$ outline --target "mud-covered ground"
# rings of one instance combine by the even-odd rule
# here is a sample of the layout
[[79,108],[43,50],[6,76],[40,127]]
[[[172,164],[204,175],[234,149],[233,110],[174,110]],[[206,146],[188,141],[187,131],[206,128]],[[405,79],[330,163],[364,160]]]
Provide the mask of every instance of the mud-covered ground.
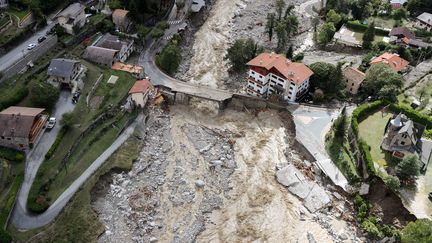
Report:
[[293,137],[286,130],[286,126],[276,111],[264,111],[254,115],[227,109],[222,116],[190,110],[189,106],[173,106],[168,114],[155,109],[150,116],[144,148],[130,173],[114,174],[108,192],[94,201],[93,206],[99,215],[100,220],[106,225],[106,232],[100,237],[99,242],[239,242],[252,241],[285,242],[289,241],[310,242],[359,242],[354,225],[346,221],[343,211],[350,209],[350,203],[334,197],[331,187],[323,187],[327,195],[332,198],[333,209],[323,208],[313,213],[303,206],[303,202],[278,183],[275,177],[276,170],[290,163],[297,164],[302,163],[302,158],[292,147]]

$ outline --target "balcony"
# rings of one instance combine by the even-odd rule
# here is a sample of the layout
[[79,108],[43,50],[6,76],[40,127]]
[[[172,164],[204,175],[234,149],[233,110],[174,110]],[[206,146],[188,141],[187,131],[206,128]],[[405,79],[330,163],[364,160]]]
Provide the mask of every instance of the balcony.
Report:
[[267,84],[268,82],[267,83],[263,83],[263,82],[254,78],[250,76],[248,76],[247,80],[252,82],[263,86]]

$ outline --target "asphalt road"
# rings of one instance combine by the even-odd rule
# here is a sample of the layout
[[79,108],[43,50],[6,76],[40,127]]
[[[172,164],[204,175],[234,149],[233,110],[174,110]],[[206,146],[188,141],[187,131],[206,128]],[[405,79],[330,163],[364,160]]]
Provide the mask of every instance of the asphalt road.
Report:
[[26,207],[27,200],[29,191],[33,182],[39,167],[43,161],[45,155],[55,140],[59,132],[61,127],[59,123],[63,114],[71,111],[75,108],[71,101],[72,95],[69,91],[61,91],[59,100],[58,100],[55,108],[55,112],[51,116],[57,117],[57,123],[55,127],[50,130],[46,130],[37,143],[34,148],[27,155],[25,176],[24,181],[17,197],[16,206],[11,219],[12,223],[16,226],[18,226],[27,221],[29,213]]
[[[113,143],[110,147],[103,152],[91,165],[74,181],[44,213],[37,215],[35,215],[28,211],[26,204],[29,189],[34,179],[34,174],[31,180],[21,189],[17,203],[13,213],[11,223],[17,228],[23,230],[36,228],[44,226],[51,222],[61,211],[64,207],[79,189],[96,170],[126,141],[133,133],[137,124],[144,122],[144,115],[140,114],[136,120],[128,127],[122,133]],[[29,161],[30,163],[34,162],[38,163],[37,168],[43,159],[44,154],[37,154],[36,161]],[[36,173],[37,169],[36,167],[34,173]],[[27,171],[26,176],[27,178]]]
[[34,44],[38,44],[38,38],[47,34],[45,33],[55,25],[55,22],[52,22],[46,26],[42,29],[34,34],[28,39],[10,51],[4,55],[0,57],[0,71],[2,71],[8,68],[18,61],[30,52],[33,50],[27,50],[27,46],[32,43]]

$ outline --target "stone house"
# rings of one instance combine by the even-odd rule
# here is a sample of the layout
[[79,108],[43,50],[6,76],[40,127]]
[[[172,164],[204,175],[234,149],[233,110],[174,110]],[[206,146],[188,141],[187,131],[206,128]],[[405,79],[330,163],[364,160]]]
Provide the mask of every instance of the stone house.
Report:
[[144,80],[140,80],[136,81],[132,88],[130,89],[129,94],[131,95],[131,99],[136,107],[143,108],[144,108],[147,103],[148,99],[152,96],[152,92],[154,91],[154,87],[151,83],[149,79],[142,79]]
[[21,150],[26,150],[31,148],[37,141],[41,135],[44,127],[48,119],[48,115],[44,113],[44,109],[36,108],[20,107],[12,106],[0,112],[0,145],[3,146]]
[[356,95],[357,94],[360,87],[365,78],[365,73],[362,72],[356,68],[352,67],[348,67],[343,70],[343,75],[345,82],[346,87],[346,91],[354,95]]
[[86,22],[85,6],[79,3],[75,3],[70,5],[65,9],[62,12],[61,11],[57,17],[58,24],[64,28],[66,33],[70,34],[74,34],[73,30],[74,26],[78,26],[80,28],[84,26]]
[[125,33],[129,32],[132,25],[132,22],[128,16],[129,11],[121,9],[117,9],[113,11],[112,16],[113,23],[115,24],[117,30],[121,32],[125,32]]
[[416,21],[414,25],[416,28],[427,31],[431,31],[432,29],[432,14],[425,12],[424,12],[416,18]]
[[60,58],[58,59],[53,59],[50,64],[48,68],[48,75],[52,81],[53,81],[63,86],[65,86],[69,88],[72,88],[73,84],[72,83],[77,77],[80,72],[81,66],[80,62],[79,61],[67,59]]

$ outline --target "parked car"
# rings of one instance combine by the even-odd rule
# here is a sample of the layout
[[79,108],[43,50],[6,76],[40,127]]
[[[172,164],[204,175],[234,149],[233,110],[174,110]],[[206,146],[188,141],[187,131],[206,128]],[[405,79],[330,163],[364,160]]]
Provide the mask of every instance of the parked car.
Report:
[[46,37],[44,36],[42,36],[38,38],[38,42],[40,43],[44,41],[45,39],[46,41]]
[[49,129],[51,129],[55,126],[56,122],[56,118],[54,117],[50,117],[49,119],[46,127]]
[[36,46],[36,44],[32,43],[28,45],[27,49],[30,50],[34,49]]

